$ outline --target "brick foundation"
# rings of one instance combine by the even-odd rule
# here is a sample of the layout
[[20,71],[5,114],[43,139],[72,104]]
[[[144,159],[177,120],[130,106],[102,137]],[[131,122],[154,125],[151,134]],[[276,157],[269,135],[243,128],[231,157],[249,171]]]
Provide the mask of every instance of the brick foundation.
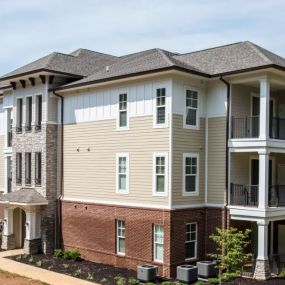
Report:
[[[206,249],[210,248],[208,240],[208,235],[212,234],[216,226],[221,228],[222,209],[208,209],[202,208],[198,209],[168,210],[123,207],[93,204],[85,204],[73,202],[62,202],[62,238],[64,248],[79,248],[83,258],[98,262],[110,264],[120,267],[125,267],[136,270],[136,266],[143,263],[149,263],[156,264],[153,260],[153,224],[164,224],[164,260],[163,264],[157,264],[159,268],[159,275],[167,277],[175,277],[176,266],[185,263],[185,223],[197,222],[198,228],[197,259],[192,261],[193,263],[206,257]],[[126,230],[126,252],[125,256],[120,256],[116,254],[116,219],[121,219],[125,220]],[[205,221],[209,218],[209,223]]]

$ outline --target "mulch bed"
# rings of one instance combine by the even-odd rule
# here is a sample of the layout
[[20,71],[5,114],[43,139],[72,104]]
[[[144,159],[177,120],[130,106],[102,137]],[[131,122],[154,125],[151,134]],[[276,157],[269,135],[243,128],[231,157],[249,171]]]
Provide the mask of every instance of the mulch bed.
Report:
[[[6,257],[18,262],[24,263],[30,265],[41,267],[41,268],[68,275],[104,285],[115,285],[116,283],[114,279],[119,276],[124,277],[127,281],[131,278],[136,278],[137,276],[136,271],[130,270],[124,268],[120,268],[109,265],[83,260],[79,261],[68,260],[61,258],[57,258],[52,255],[37,254],[35,255],[19,255],[10,257]],[[265,281],[257,281],[252,279],[246,278],[236,278],[235,280],[222,284],[233,285],[285,285],[285,279],[280,279],[276,278],[271,280]],[[161,284],[161,282],[166,280],[160,280],[158,279],[156,284]]]

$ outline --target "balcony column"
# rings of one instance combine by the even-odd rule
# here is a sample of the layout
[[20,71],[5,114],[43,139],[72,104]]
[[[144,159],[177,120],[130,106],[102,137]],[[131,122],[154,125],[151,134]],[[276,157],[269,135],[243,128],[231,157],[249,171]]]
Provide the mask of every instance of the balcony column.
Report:
[[259,180],[258,199],[258,207],[262,209],[264,209],[268,207],[268,195],[269,169],[269,152],[265,151],[260,151],[259,154]]
[[259,130],[259,138],[263,140],[264,140],[268,139],[269,135],[269,122],[270,102],[270,83],[268,79],[264,78],[260,80],[260,111]]
[[258,228],[258,255],[256,261],[254,276],[255,279],[261,280],[265,280],[269,278],[271,274],[270,271],[268,256],[267,249],[268,251],[268,226],[269,222],[264,220],[265,221],[259,221],[257,222]]

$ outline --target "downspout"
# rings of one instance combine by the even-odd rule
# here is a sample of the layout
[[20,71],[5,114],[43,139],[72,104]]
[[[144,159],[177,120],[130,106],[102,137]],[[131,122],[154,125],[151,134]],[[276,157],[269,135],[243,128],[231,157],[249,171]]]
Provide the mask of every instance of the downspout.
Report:
[[63,129],[64,123],[63,125],[64,119],[64,97],[58,94],[54,91],[53,90],[53,94],[59,98],[60,98],[61,102],[61,117],[60,121],[61,127],[61,147],[60,151],[61,157],[60,182],[60,188],[57,194],[57,210],[56,231],[56,248],[61,248],[62,244],[61,234],[62,232],[62,223],[61,204],[61,200],[63,192],[63,180],[64,170],[63,166],[64,158],[63,150],[64,142],[64,134]]
[[229,149],[228,144],[229,136],[230,116],[230,104],[231,106],[230,95],[231,91],[230,87],[230,83],[225,80],[221,74],[220,79],[226,86],[227,90],[227,104],[226,123],[226,170],[225,187],[226,191],[225,200],[225,206],[223,216],[223,222],[224,228],[228,228],[227,215],[228,195],[228,185],[229,165]]

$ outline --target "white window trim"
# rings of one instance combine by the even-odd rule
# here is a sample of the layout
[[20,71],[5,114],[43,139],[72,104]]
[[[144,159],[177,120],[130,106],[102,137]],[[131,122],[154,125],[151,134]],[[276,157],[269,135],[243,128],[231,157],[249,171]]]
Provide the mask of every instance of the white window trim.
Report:
[[[195,249],[195,256],[191,258],[185,258],[185,261],[196,260],[197,258],[197,252],[198,236],[198,225],[195,221],[194,223],[186,223],[186,229],[188,224],[189,225],[195,224],[196,226],[196,234]],[[185,238],[185,240],[185,245],[187,242]],[[186,237],[186,233],[185,231],[185,235]]]
[[[153,183],[152,181],[153,187],[153,196],[168,196],[168,174],[169,170],[168,157],[168,153],[166,152],[157,152],[153,153]],[[163,192],[157,192],[156,189],[156,157],[165,157],[165,191]]]
[[[119,194],[128,194],[129,192],[129,153],[117,153],[116,156],[116,193]],[[126,157],[127,161],[126,166],[126,190],[119,190],[119,157]]]
[[156,246],[155,237],[155,227],[158,226],[162,226],[163,228],[163,241],[162,246],[163,244],[163,258],[164,260],[164,236],[165,238],[164,231],[164,225],[162,224],[153,224],[153,261],[159,263],[163,263],[163,260],[162,260],[155,259],[155,244]]
[[[122,90],[124,89],[120,90],[119,91],[117,94],[117,113],[116,126],[116,130],[119,131],[124,131],[129,130],[129,116],[130,112],[129,101],[129,94],[128,90]],[[120,99],[119,101],[120,94],[127,94],[127,125],[128,126],[120,127],[120,105],[119,107]]]
[[[155,85],[153,91],[153,127],[156,128],[167,128],[168,126],[168,122],[169,118],[168,115],[168,90],[167,86],[163,85]],[[156,98],[157,96],[157,89],[161,89],[164,88],[165,90],[165,123],[161,124],[157,124],[157,102]]]
[[[116,242],[117,244],[116,249],[116,253],[119,255],[125,256],[125,252],[124,252],[119,251],[119,238],[124,238],[125,242],[126,242],[126,237],[120,236],[118,235],[119,221],[123,221],[124,223],[124,229],[126,232],[126,225],[125,220],[117,219],[116,222]],[[126,252],[126,243],[125,244],[125,250]]]
[[[185,196],[198,196],[199,194],[199,158],[199,153],[183,153],[183,160],[182,165],[183,169],[182,182],[182,195]],[[196,183],[196,191],[194,192],[186,192],[185,189],[185,177],[186,173],[185,169],[186,165],[185,161],[187,157],[192,157],[197,158],[197,166]]]
[[[200,98],[200,90],[194,87],[190,86],[185,86],[184,89],[184,101],[183,124],[183,128],[187,129],[200,130],[200,107],[201,103]],[[197,122],[196,126],[194,126],[186,124],[187,112],[186,113],[187,108],[186,103],[186,92],[187,90],[196,91],[197,93],[198,99],[198,103],[196,115],[196,122]]]

